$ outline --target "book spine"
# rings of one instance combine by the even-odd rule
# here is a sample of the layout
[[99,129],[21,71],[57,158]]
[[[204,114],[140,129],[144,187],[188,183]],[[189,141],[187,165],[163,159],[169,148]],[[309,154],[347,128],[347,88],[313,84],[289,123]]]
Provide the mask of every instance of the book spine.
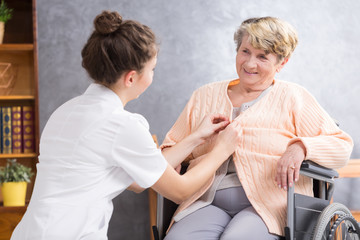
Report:
[[3,112],[2,120],[3,122],[3,153],[7,154],[11,154],[12,152],[12,141],[11,118],[11,107],[4,107],[2,108]]
[[3,153],[3,130],[2,115],[2,107],[0,107],[0,153]]
[[12,153],[21,153],[22,151],[22,114],[21,107],[19,106],[16,106],[12,107]]
[[33,153],[35,144],[34,143],[34,118],[33,107],[31,106],[23,106],[22,109],[22,115],[23,123],[22,121],[23,133],[23,152],[26,153]]

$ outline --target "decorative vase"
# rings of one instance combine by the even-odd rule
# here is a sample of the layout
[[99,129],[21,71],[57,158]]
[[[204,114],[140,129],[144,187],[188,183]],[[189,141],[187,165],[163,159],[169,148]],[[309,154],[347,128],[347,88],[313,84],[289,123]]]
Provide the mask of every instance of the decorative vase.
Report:
[[3,42],[5,27],[5,23],[0,21],[0,44],[4,43]]
[[27,182],[6,182],[2,184],[2,190],[3,200],[4,206],[25,206],[25,201],[27,185]]

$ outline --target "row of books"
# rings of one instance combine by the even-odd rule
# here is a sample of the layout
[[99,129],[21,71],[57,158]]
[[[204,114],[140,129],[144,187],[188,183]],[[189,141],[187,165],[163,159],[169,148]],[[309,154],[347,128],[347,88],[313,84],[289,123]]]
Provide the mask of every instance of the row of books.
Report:
[[35,151],[34,146],[34,112],[32,106],[4,106],[0,108],[0,122],[1,126],[0,129],[1,153],[4,154],[33,153]]

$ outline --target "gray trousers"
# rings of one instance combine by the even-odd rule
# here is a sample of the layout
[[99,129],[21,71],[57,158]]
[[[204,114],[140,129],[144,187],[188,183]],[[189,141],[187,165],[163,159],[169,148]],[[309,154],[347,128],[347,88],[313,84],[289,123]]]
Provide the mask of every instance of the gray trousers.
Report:
[[211,205],[202,208],[190,214],[174,224],[165,238],[165,240],[218,240],[280,240],[278,236],[270,234],[265,224],[260,216],[256,212],[248,200],[242,187],[234,187],[217,191],[214,200]]

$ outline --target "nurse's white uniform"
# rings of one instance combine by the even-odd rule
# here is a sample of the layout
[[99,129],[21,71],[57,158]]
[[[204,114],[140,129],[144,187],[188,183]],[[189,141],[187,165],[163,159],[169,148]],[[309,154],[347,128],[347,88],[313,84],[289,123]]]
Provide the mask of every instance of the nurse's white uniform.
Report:
[[113,91],[99,84],[91,84],[84,94],[65,103],[52,114],[42,134],[40,144],[40,154],[35,185],[31,200],[26,213],[12,235],[12,240],[98,240],[107,239],[108,224],[113,210],[112,199],[126,189],[133,181],[145,188],[152,186],[160,177],[166,169],[167,163],[152,139],[147,121],[140,115],[131,113],[124,110],[121,100]]

